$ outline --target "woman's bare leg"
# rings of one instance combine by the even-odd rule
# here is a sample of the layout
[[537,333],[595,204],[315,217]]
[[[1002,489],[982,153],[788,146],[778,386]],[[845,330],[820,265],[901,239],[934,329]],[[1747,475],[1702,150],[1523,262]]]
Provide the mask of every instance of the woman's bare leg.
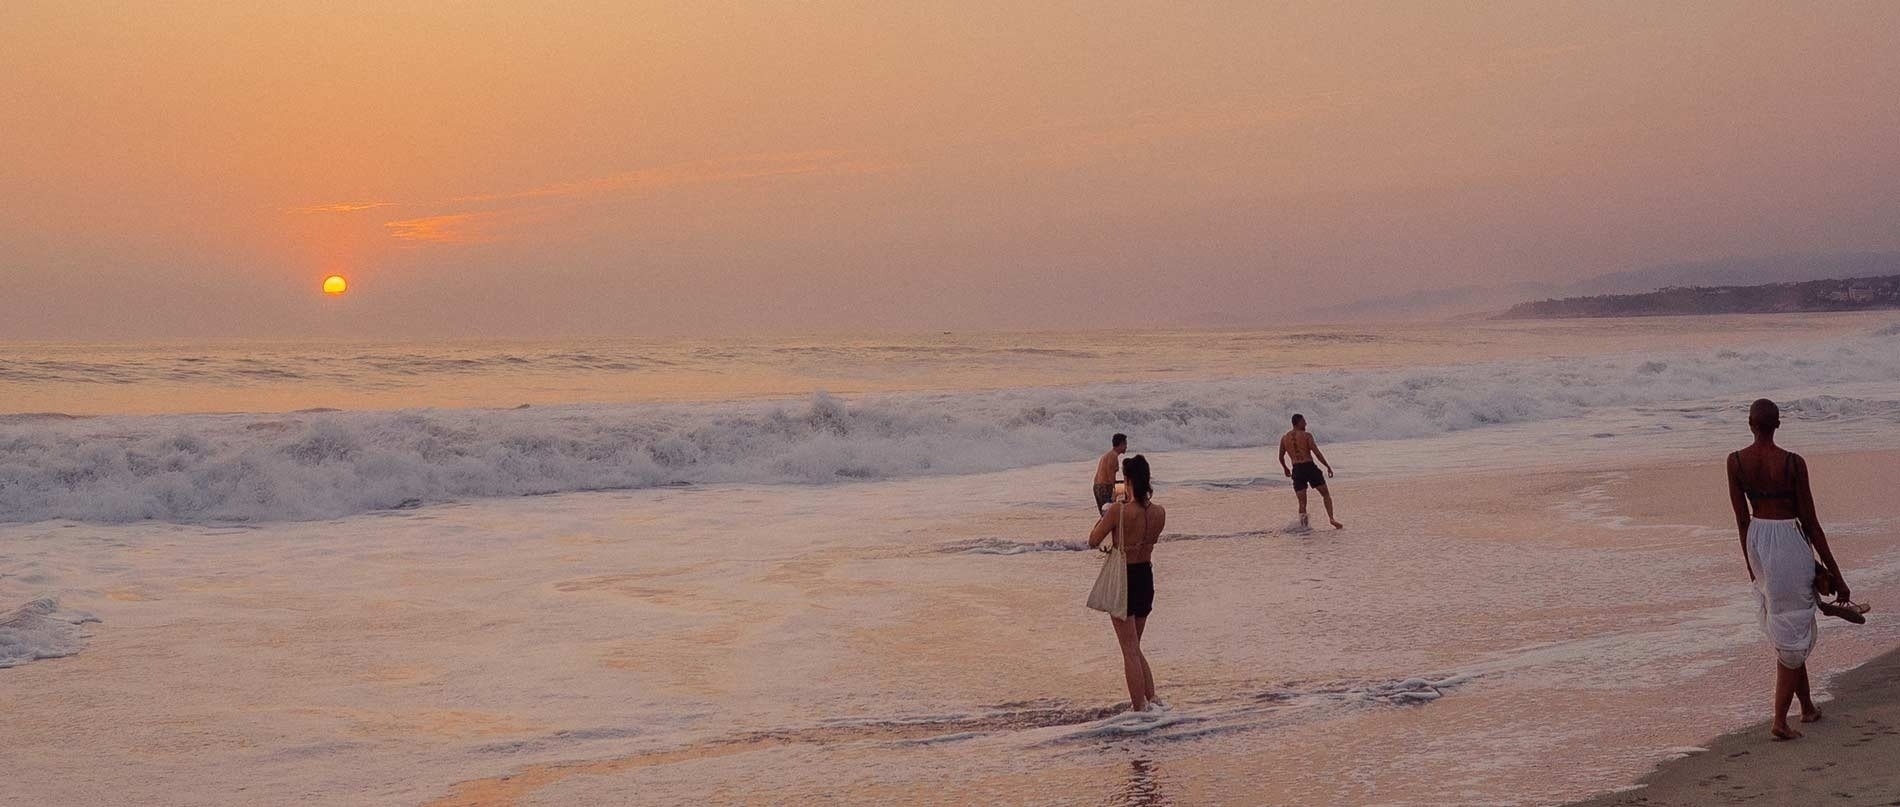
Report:
[[1134,621],[1126,619],[1110,618],[1119,643],[1123,661],[1125,678],[1131,696],[1131,710],[1144,712],[1149,688],[1146,682],[1146,671],[1145,662],[1141,657],[1139,645],[1139,637]]
[[1139,642],[1145,630],[1146,617],[1133,618],[1137,643],[1137,653],[1140,659],[1145,685],[1145,694],[1147,699],[1151,701],[1158,699],[1156,692],[1154,677],[1143,652],[1139,649]]
[[1774,697],[1774,712],[1771,733],[1777,739],[1790,740],[1802,737],[1802,733],[1787,724],[1786,714],[1794,698],[1797,679],[1805,676],[1805,666],[1791,669],[1776,663],[1776,683]]
[[1800,705],[1801,709],[1800,723],[1810,723],[1819,721],[1823,715],[1810,698],[1810,691],[1809,677],[1804,665],[1798,672],[1798,676],[1794,686],[1794,694]]

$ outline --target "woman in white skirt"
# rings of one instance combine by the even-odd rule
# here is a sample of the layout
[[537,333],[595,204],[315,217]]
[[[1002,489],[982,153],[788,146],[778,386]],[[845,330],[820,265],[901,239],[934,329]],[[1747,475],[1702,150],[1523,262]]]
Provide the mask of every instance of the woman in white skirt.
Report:
[[[1727,464],[1730,497],[1735,512],[1745,561],[1759,603],[1761,624],[1776,650],[1777,666],[1772,734],[1776,739],[1791,740],[1804,736],[1787,723],[1786,714],[1793,700],[1799,698],[1803,724],[1822,718],[1811,699],[1806,660],[1816,641],[1816,607],[1827,607],[1830,613],[1852,609],[1857,617],[1859,607],[1820,603],[1816,582],[1831,590],[1847,605],[1850,593],[1817,518],[1804,459],[1775,445],[1774,435],[1779,426],[1779,408],[1770,400],[1760,399],[1750,407],[1749,423],[1755,438],[1753,445],[1728,455]],[[1816,554],[1825,570],[1816,569]]]

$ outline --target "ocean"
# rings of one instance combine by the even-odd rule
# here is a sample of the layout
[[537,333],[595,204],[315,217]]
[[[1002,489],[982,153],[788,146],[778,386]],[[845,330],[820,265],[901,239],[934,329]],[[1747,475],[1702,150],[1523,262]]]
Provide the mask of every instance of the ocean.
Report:
[[[1746,404],[1763,395],[1782,402],[1787,442],[1812,456],[1900,450],[1900,319],[1867,314],[1450,323],[1243,330],[441,342],[12,343],[0,355],[0,613],[0,703],[14,719],[0,734],[0,765],[39,773],[22,791],[42,803],[254,804],[907,803],[1138,804],[1552,804],[1635,775],[1674,748],[1765,714],[1753,613],[1718,478],[1722,454],[1747,442]],[[1147,645],[1169,714],[1129,719],[1109,626],[1081,606],[1099,558],[1086,550],[1091,463],[1117,431],[1152,462],[1171,526],[1156,554],[1157,604]],[[1344,531],[1303,532],[1271,449],[1293,411],[1305,413],[1333,466]],[[1899,507],[1870,496],[1832,528],[1867,591],[1900,591]],[[1848,661],[1897,636],[1879,625],[1825,642]]]

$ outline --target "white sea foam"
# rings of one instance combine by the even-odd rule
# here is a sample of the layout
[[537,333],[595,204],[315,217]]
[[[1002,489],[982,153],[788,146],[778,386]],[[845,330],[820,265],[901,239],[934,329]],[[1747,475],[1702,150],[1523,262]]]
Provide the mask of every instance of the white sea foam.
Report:
[[37,660],[70,656],[79,652],[85,642],[81,625],[100,621],[88,613],[60,609],[56,600],[49,598],[38,598],[0,617],[0,668],[7,668]]
[[[1327,441],[1419,437],[1496,425],[1571,418],[1605,408],[1674,404],[1690,418],[1778,389],[1900,380],[1900,355],[1891,336],[1874,336],[1764,351],[1503,362],[1261,378],[873,396],[848,400],[821,394],[800,402],[555,407],[518,410],[440,410],[83,418],[34,417],[0,420],[0,521],[272,521],[319,519],[415,504],[472,498],[719,482],[820,483],[987,471],[1088,459],[1110,431],[1135,433],[1144,451],[1258,446],[1280,432],[1287,412],[1304,411],[1321,424]],[[1900,418],[1900,404],[1830,395],[1786,401],[1790,419]]]

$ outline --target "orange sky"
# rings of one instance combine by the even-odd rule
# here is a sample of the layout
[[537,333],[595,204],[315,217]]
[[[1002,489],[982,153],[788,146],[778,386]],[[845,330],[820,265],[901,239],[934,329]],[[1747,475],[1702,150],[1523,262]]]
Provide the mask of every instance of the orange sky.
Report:
[[[1315,302],[1471,283],[1570,277],[1658,263],[1739,255],[1900,249],[1900,3],[1210,3],[1193,5],[960,3],[75,3],[10,0],[0,11],[0,338],[92,338],[171,336],[694,334],[755,331],[1265,324]],[[325,299],[318,283],[331,272],[351,277],[349,295]]]

